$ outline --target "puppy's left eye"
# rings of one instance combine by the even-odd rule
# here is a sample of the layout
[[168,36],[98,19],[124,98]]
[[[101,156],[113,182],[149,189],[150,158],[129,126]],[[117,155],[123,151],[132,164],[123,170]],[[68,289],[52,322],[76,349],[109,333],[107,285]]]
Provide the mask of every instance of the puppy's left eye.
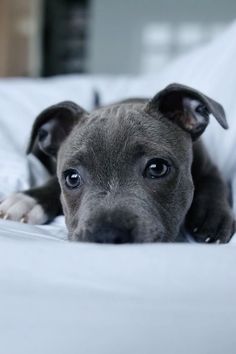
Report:
[[70,169],[64,172],[65,184],[69,189],[73,189],[79,187],[81,183],[81,177],[80,175],[76,169]]
[[156,179],[158,178],[165,177],[170,171],[170,164],[166,160],[159,158],[149,160],[145,168],[143,175],[144,177],[152,179]]

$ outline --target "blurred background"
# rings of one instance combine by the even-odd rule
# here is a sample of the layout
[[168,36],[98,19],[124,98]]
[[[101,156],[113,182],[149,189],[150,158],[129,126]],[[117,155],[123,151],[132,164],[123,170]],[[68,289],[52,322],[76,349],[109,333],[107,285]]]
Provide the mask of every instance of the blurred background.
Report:
[[236,0],[145,0],[33,0],[0,0],[0,77],[18,76],[35,77],[77,73],[116,74],[148,74],[157,73],[175,57],[194,48],[210,40],[220,32],[231,22],[236,18]]

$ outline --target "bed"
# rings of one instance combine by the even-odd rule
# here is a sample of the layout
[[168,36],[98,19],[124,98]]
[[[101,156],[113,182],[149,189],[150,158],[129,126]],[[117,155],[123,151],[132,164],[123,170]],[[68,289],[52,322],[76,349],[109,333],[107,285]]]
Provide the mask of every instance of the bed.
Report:
[[[120,246],[72,243],[68,241],[63,217],[58,217],[51,225],[33,226],[0,220],[0,354],[7,354],[101,354],[152,354],[157,353],[180,354],[235,354],[236,348],[236,235],[228,245],[209,245],[192,243],[176,244],[124,245]],[[203,138],[213,158],[232,187],[233,208],[236,215],[236,70],[235,66],[236,48],[236,23],[233,23],[228,29],[212,42],[178,59],[155,77],[70,76],[47,79],[0,79],[0,199],[15,191],[28,188],[32,184],[39,185],[48,177],[47,172],[37,159],[24,155],[32,123],[36,115],[48,105],[67,99],[73,100],[88,109],[92,109],[94,92],[99,91],[103,104],[132,96],[151,96],[170,82],[178,82],[192,86],[221,102],[226,110],[230,131],[224,131],[213,119]]]

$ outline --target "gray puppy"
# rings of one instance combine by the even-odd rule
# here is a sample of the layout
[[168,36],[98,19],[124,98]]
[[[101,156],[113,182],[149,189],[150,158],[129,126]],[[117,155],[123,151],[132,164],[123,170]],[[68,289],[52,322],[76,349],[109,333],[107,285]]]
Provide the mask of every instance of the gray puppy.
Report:
[[228,242],[234,231],[234,220],[228,199],[229,195],[227,187],[217,168],[210,159],[199,138],[208,124],[211,113],[224,129],[228,128],[223,108],[220,104],[197,91],[179,84],[172,84],[161,91],[150,100],[140,99],[129,100],[96,109],[90,114],[73,102],[63,102],[48,108],[39,115],[34,124],[28,151],[36,155],[45,165],[53,176],[44,186],[13,195],[0,204],[1,217],[32,223],[43,223],[48,222],[61,213],[63,207],[70,240],[87,241],[103,243],[168,242],[178,240],[182,228],[186,228],[198,242]]

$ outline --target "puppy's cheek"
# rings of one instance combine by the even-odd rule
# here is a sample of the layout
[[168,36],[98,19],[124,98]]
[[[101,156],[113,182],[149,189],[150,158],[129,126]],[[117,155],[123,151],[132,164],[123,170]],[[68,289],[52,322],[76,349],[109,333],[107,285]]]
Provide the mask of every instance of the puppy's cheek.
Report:
[[74,236],[75,231],[78,227],[78,218],[74,217],[70,216],[72,215],[66,214],[65,217],[65,221],[68,231],[68,239],[71,240],[76,240]]
[[68,230],[68,236],[69,240],[74,240],[74,238],[73,236],[75,231],[78,227],[79,220],[78,213],[78,206],[75,204],[71,204],[67,201],[69,198],[65,196],[63,192],[62,193],[60,197],[62,207],[64,216],[65,216],[65,220],[66,226]]
[[37,200],[23,193],[16,193],[6,198],[0,205],[0,218],[14,221],[18,221],[23,223],[36,224],[44,224],[48,218],[41,205],[38,204]]

